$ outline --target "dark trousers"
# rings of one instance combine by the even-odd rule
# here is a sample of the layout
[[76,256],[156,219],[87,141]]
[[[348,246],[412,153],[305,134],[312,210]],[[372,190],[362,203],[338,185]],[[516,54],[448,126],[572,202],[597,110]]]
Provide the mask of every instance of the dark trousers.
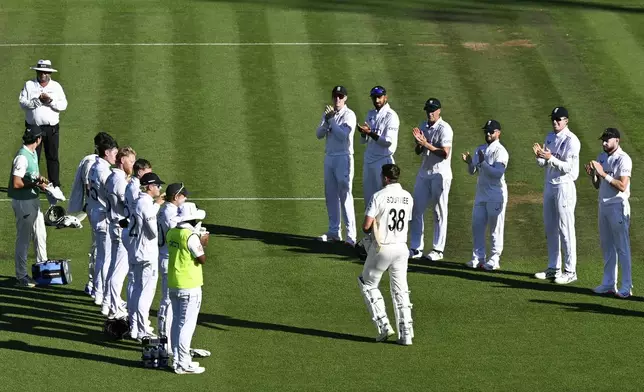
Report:
[[[36,149],[38,160],[40,160],[41,152],[44,145],[48,177],[49,181],[55,186],[60,186],[60,181],[59,174],[60,168],[58,152],[59,148],[59,124],[53,125],[55,126],[45,125],[40,126],[43,135],[41,144]],[[27,127],[30,125],[25,122],[25,126]]]

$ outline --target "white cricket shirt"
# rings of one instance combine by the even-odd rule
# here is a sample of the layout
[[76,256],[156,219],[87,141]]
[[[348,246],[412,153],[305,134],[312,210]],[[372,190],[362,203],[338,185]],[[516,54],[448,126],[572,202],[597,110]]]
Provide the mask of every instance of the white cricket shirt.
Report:
[[140,192],[140,179],[137,177],[132,177],[126,187],[125,193],[124,212],[124,217],[129,218],[134,210],[135,201],[139,198]]
[[109,204],[107,190],[105,186],[107,179],[111,173],[111,165],[105,159],[98,157],[91,167],[88,178],[90,187],[87,204],[88,204],[88,210],[93,212],[94,208],[106,213],[109,209]]
[[133,248],[135,252],[135,261],[139,263],[146,262],[157,262],[159,257],[157,217],[159,206],[150,195],[142,192],[136,200],[134,204],[134,210],[129,221],[129,235],[134,238]]
[[125,190],[128,182],[126,173],[122,169],[114,168],[108,178],[105,185],[110,206],[109,215],[108,215],[111,222],[115,223],[125,218],[125,214],[124,210],[125,204]]
[[[452,179],[451,161],[452,153],[451,148],[447,157],[443,158],[423,148],[422,156],[422,163],[419,172],[421,176],[428,177],[437,174],[441,174],[444,179]],[[431,127],[427,121],[422,122],[419,127],[429,143],[436,147],[452,147],[453,135],[453,131],[451,126],[440,117]]]
[[[609,175],[617,179],[622,176],[631,176],[632,168],[632,161],[629,155],[619,147],[616,151],[609,155],[604,151],[598,156],[597,161],[601,164],[604,171]],[[630,181],[624,192],[620,191],[601,178],[598,197],[600,205],[607,205],[627,202],[630,196]]]
[[385,245],[407,243],[408,222],[412,219],[413,198],[410,193],[404,190],[400,184],[390,184],[374,194],[366,211],[367,216],[374,218],[374,224],[373,231],[375,239],[379,245]]
[[361,144],[367,144],[364,159],[364,163],[372,163],[386,157],[393,156],[397,148],[398,135],[400,124],[399,118],[396,112],[387,103],[379,110],[373,109],[368,112],[366,121],[372,131],[381,137],[376,141],[370,136],[361,135]]
[[[509,154],[503,145],[497,139],[489,144],[483,144],[476,148],[472,157],[472,161],[469,166],[469,170],[470,174],[479,173],[475,199],[475,203],[484,202],[506,202],[508,197],[507,187],[504,175],[509,161]],[[478,151],[483,151],[484,157],[483,161],[479,163]]]
[[321,121],[316,131],[316,135],[318,139],[326,138],[325,154],[328,156],[334,156],[353,155],[354,151],[353,146],[353,137],[357,121],[355,113],[345,105],[341,110],[336,113],[327,122],[323,113]]
[[544,143],[545,147],[552,153],[552,157],[547,161],[542,158],[537,158],[538,166],[545,166],[545,183],[554,185],[566,183],[573,183],[577,180],[579,173],[579,157],[581,145],[579,139],[567,127],[558,133],[550,132],[547,136]]
[[71,194],[69,199],[68,212],[73,213],[82,211],[87,194],[87,190],[89,170],[91,166],[98,156],[95,154],[91,154],[84,157],[80,162],[77,168],[72,186]]
[[180,208],[169,202],[165,202],[161,207],[158,214],[158,234],[159,238],[158,242],[160,258],[165,259],[169,258],[169,252],[166,240],[167,233],[172,228],[176,227],[180,220]]
[[[28,124],[45,125],[55,125],[59,123],[59,113],[66,110],[68,103],[61,85],[54,80],[50,80],[46,86],[42,87],[36,79],[27,80],[19,96],[20,107],[25,111],[25,120]],[[49,104],[45,105],[38,99],[42,93],[46,93],[53,101]]]

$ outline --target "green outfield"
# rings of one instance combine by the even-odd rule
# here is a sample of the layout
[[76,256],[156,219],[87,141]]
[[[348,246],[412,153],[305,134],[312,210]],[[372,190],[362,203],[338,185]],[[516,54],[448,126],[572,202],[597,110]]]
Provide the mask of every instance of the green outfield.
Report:
[[[311,0],[236,1],[66,0],[46,4],[32,0],[4,0],[0,5],[0,127],[3,137],[0,149],[6,180],[25,120],[17,101],[19,92],[38,58],[51,59],[70,105],[61,118],[61,165],[64,191],[68,194],[77,164],[91,149],[96,131],[105,130],[152,162],[155,171],[167,182],[184,181],[199,206],[207,211],[211,233],[202,307],[193,345],[211,350],[214,356],[201,361],[207,373],[190,377],[140,367],[140,349],[134,341],[107,342],[101,333],[103,316],[83,292],[91,230],[48,230],[49,257],[72,259],[74,282],[69,286],[28,289],[13,286],[15,223],[10,201],[0,197],[0,391],[70,390],[356,391],[557,390],[641,390],[644,295],[642,184],[644,137],[641,114],[644,103],[644,7],[641,1],[595,0],[504,1],[484,0],[315,1]],[[355,280],[363,266],[347,247],[314,241],[328,226],[322,185],[324,143],[315,138],[315,128],[335,84],[343,84],[349,91],[348,103],[362,122],[372,105],[367,93],[376,84],[385,86],[402,123],[395,158],[402,170],[402,185],[411,192],[418,165],[411,128],[424,118],[423,103],[432,95],[442,100],[444,117],[454,128],[453,181],[450,194],[448,238],[444,261],[411,263],[409,275],[416,338],[412,347],[373,343],[375,333]],[[578,282],[564,287],[530,278],[547,263],[541,196],[544,172],[535,164],[531,144],[543,141],[550,128],[549,113],[558,104],[570,109],[570,128],[582,141],[581,161],[593,160],[602,149],[597,137],[609,125],[623,131],[622,147],[632,158],[635,172],[631,188],[634,297],[624,300],[592,294],[591,288],[600,283],[602,268],[597,226],[597,195],[585,173],[577,181]],[[506,176],[509,192],[502,269],[493,273],[464,269],[471,252],[470,221],[476,178],[468,175],[459,155],[484,142],[480,127],[491,117],[503,124],[502,142],[511,156]],[[356,134],[354,191],[358,221],[362,221],[362,147]],[[388,277],[381,286],[391,314]]]

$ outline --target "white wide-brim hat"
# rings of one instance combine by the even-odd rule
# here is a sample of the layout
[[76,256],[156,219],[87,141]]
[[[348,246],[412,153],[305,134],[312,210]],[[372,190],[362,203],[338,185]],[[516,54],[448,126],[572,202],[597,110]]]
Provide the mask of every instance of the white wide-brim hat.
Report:
[[181,211],[179,215],[181,222],[184,222],[194,220],[200,221],[205,219],[206,213],[204,210],[198,209],[195,203],[190,202],[186,202],[181,206]]
[[46,60],[40,59],[35,67],[30,67],[30,69],[43,72],[58,72],[57,70],[52,67],[52,64],[50,60]]

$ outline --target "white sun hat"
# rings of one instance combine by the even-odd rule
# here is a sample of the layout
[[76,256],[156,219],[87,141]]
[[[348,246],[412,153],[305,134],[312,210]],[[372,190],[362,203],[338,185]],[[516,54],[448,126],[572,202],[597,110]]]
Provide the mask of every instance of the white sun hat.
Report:
[[189,202],[185,202],[182,206],[179,216],[182,222],[194,220],[200,221],[205,219],[206,213],[205,211],[197,208],[195,203]]
[[36,66],[30,67],[30,69],[43,72],[58,72],[57,70],[52,67],[52,64],[50,60],[46,60],[40,59],[37,64]]

